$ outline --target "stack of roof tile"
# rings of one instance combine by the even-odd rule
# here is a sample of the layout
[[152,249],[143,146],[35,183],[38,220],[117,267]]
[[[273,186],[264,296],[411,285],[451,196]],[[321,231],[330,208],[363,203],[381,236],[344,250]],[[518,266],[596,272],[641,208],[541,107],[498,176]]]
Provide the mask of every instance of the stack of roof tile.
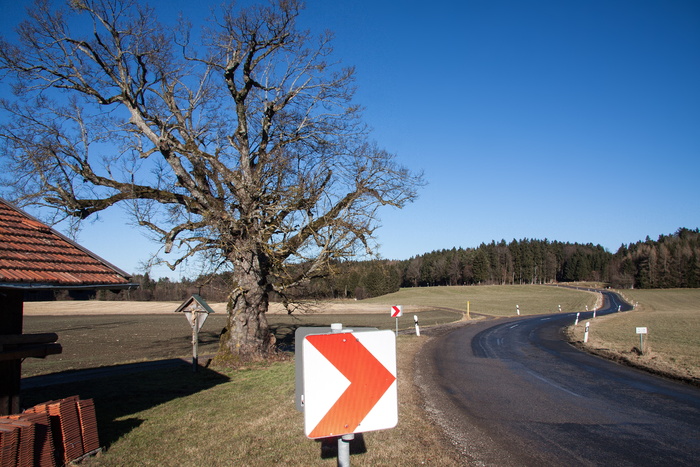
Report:
[[[17,428],[19,431],[19,435],[16,458],[16,465],[21,467],[34,465],[34,451],[35,429],[35,424],[29,421],[9,419],[0,419],[0,428],[13,427]],[[4,461],[1,465],[6,465]]]
[[94,402],[91,398],[86,400],[79,400],[77,403],[81,428],[83,446],[86,454],[100,448]]
[[17,427],[4,425],[0,425],[0,465],[4,466],[13,467],[17,466],[17,460],[20,429]]
[[23,464],[29,466],[56,467],[55,454],[55,450],[50,419],[48,412],[34,412],[30,409],[21,414],[13,415],[9,416],[12,419],[29,422],[34,425],[33,454],[34,464]]
[[82,436],[80,423],[77,406],[77,397],[75,397],[48,404],[48,410],[51,417],[52,426],[54,437],[54,442],[58,452],[58,458],[67,463],[82,456],[85,452],[83,449]]
[[39,404],[20,414],[0,418],[0,466],[21,467],[42,466],[52,467],[69,463],[74,460],[99,449],[99,440],[93,399],[81,400],[76,396],[65,399]]

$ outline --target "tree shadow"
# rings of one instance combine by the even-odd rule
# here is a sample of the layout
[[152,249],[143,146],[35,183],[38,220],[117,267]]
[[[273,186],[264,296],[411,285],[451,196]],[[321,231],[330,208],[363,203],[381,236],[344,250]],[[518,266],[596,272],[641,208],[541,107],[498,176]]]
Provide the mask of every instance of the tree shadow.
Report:
[[115,441],[143,423],[143,419],[138,416],[140,412],[172,400],[189,396],[229,381],[229,377],[207,368],[199,367],[196,373],[192,371],[192,366],[179,359],[165,360],[66,372],[25,379],[23,384],[21,405],[25,408],[44,402],[77,395],[82,399],[94,399],[100,444],[108,447]]

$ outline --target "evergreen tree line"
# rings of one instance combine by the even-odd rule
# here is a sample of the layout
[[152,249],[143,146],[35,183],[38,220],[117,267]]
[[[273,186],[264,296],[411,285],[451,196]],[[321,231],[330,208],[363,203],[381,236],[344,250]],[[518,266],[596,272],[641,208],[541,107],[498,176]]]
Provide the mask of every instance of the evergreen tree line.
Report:
[[[591,281],[608,283],[615,288],[657,288],[700,287],[700,231],[681,228],[676,233],[621,246],[615,254],[609,252],[599,245],[528,239],[483,243],[476,248],[455,248],[430,252],[401,261],[393,260],[349,261],[334,264],[334,274],[323,278],[318,278],[288,291],[287,297],[273,296],[272,301],[307,299],[345,298],[365,299],[397,291],[401,287],[495,284],[545,284],[558,282]],[[133,276],[133,282],[140,284],[138,288],[116,294],[101,290],[96,297],[105,300],[140,300],[171,301],[184,300],[195,293],[212,302],[226,301],[233,282],[231,272],[174,281],[167,278],[153,279],[147,274]],[[70,297],[65,293],[57,299],[83,298],[87,297]]]

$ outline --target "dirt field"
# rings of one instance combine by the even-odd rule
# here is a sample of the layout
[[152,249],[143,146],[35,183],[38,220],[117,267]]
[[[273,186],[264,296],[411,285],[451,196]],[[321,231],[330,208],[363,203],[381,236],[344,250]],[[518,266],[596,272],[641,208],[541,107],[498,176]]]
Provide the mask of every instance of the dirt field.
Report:
[[[58,302],[26,302],[24,308],[24,333],[56,332],[63,349],[62,353],[42,359],[34,358],[26,359],[22,366],[23,377],[81,369],[95,368],[130,363],[181,358],[192,359],[192,331],[182,313],[173,313],[180,303],[174,302],[112,302],[90,301],[62,301]],[[281,350],[293,350],[294,331],[301,326],[328,326],[333,322],[341,323],[346,327],[366,326],[381,329],[394,329],[396,322],[389,314],[390,306],[384,305],[359,303],[353,300],[342,303],[324,303],[320,306],[306,307],[304,311],[290,315],[276,303],[266,318]],[[227,316],[224,303],[209,304],[215,310],[207,319],[199,333],[199,355],[203,364],[218,351],[219,337],[226,324]],[[430,326],[459,320],[463,315],[459,312],[416,306],[404,306],[404,315],[399,324],[400,329],[413,328],[413,313],[420,317],[420,322]]]
[[[93,300],[89,301],[62,301],[40,302],[25,302],[24,311],[24,316],[97,315],[161,314],[172,313],[182,302],[138,302],[100,301]],[[372,304],[350,300],[339,302],[325,302],[318,304],[307,304],[302,311],[310,313],[337,314],[372,314],[389,313],[389,306],[382,304]],[[271,303],[268,314],[287,314],[287,310],[280,303]],[[210,307],[217,313],[226,313],[226,303],[209,303]],[[429,307],[412,306],[404,306],[404,312],[408,313],[424,311]]]

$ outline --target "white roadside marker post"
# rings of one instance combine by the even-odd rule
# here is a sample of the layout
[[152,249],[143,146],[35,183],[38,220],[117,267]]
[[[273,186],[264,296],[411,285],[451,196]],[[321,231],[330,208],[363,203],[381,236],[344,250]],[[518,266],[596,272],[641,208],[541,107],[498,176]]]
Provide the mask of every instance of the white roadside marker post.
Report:
[[561,314],[562,310],[561,305],[558,305],[558,310]]
[[519,305],[516,305],[516,310],[518,317],[520,314]]
[[596,311],[594,308],[592,317],[595,318],[596,318]]
[[647,334],[647,327],[636,327],[636,333],[639,334],[640,340],[640,354],[643,355],[644,353],[644,347],[643,338],[644,334]]
[[416,332],[416,336],[420,337],[420,331],[419,326],[418,319],[417,315],[414,315],[415,328]]
[[580,312],[577,312],[576,319],[574,325],[575,326],[577,326],[578,325]]
[[586,322],[584,336],[584,343],[586,343],[588,342],[589,332],[589,326],[590,322]]

